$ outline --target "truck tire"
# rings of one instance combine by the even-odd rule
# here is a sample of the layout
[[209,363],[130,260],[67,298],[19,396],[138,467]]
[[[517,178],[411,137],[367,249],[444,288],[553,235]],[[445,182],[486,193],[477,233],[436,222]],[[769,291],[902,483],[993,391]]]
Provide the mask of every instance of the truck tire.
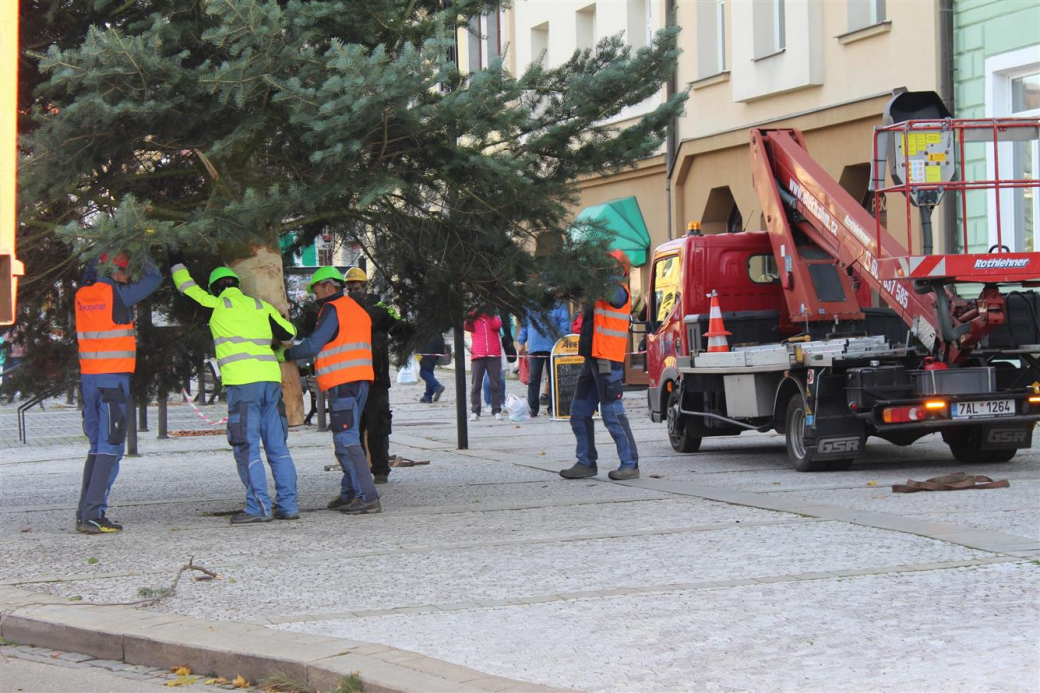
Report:
[[805,403],[802,395],[798,394],[791,398],[788,403],[785,419],[786,443],[788,457],[794,469],[801,472],[844,471],[851,467],[853,460],[817,460],[813,458],[813,452],[806,450],[804,434],[805,424]]
[[950,443],[949,446],[954,458],[959,462],[967,464],[982,464],[1008,462],[1016,455],[1017,449],[1011,449],[989,450],[984,451],[975,449],[969,444],[962,444]]
[[1015,456],[1018,450],[1014,448],[991,450],[979,450],[975,438],[980,435],[979,431],[972,429],[967,430],[944,432],[943,438],[948,445],[953,456],[957,461],[966,464],[982,464],[1008,462]]
[[676,386],[669,395],[666,410],[669,441],[674,451],[682,453],[693,453],[698,451],[702,440],[701,437],[690,436],[686,434],[686,417],[680,413],[680,391]]

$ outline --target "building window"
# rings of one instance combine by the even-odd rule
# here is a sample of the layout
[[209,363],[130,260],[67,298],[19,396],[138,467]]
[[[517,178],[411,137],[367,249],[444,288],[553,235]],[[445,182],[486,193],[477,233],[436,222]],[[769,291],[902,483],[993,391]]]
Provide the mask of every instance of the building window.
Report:
[[[1027,48],[991,57],[986,62],[986,116],[991,117],[1040,117],[1040,43]],[[989,246],[997,244],[996,211],[997,193],[1000,197],[1001,225],[999,242],[1014,252],[1034,252],[1040,250],[1040,198],[1035,187],[1003,190],[989,193]],[[1026,141],[1004,142],[998,145],[1000,168],[1000,179],[1035,180],[1040,176],[1040,143],[1035,139]],[[991,147],[987,147],[989,177],[995,177],[996,165]]]
[[848,31],[851,32],[881,23],[886,21],[886,15],[885,0],[847,0],[848,22]]
[[635,49],[646,47],[652,42],[651,6],[647,0],[630,0],[626,3],[627,11],[627,28],[626,35],[630,45]]
[[785,0],[753,0],[754,59],[764,58],[784,50],[786,43],[785,30]]
[[576,11],[576,47],[580,50],[590,50],[594,48],[596,41],[596,5],[594,3]]
[[549,58],[548,52],[549,44],[549,29],[548,22],[544,22],[531,28],[531,58],[532,62],[543,60],[546,65],[551,64]]
[[711,0],[707,2],[698,2],[697,7],[697,35],[698,79],[703,79],[726,71],[725,50],[726,46],[725,37],[725,0]]
[[743,217],[736,203],[729,186],[722,186],[710,190],[705,206],[701,215],[701,227],[704,233],[735,233],[743,230]]
[[467,29],[468,34],[469,72],[475,72],[487,67],[502,54],[502,35],[503,15],[501,9],[491,14],[472,19]]

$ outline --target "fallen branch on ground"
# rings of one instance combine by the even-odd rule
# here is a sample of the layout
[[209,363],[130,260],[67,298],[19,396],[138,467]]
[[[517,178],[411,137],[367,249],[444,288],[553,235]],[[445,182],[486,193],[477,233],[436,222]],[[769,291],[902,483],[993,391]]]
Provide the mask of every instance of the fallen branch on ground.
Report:
[[183,574],[187,571],[196,571],[202,573],[207,577],[195,578],[199,580],[206,580],[220,578],[216,572],[202,566],[193,564],[193,555],[187,563],[180,567],[169,587],[153,591],[148,588],[142,588],[139,594],[145,589],[154,593],[147,598],[138,600],[119,602],[91,602],[81,601],[52,603],[34,602],[20,605],[10,610],[0,614],[0,624],[9,613],[32,606],[125,606],[142,607],[153,606],[162,600],[174,595],[178,584]]

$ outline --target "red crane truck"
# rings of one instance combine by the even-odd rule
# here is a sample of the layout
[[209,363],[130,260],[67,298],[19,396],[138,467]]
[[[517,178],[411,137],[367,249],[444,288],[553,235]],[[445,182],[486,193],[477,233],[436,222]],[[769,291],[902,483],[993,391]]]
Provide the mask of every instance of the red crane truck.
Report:
[[[869,435],[907,446],[926,434],[939,432],[957,460],[964,462],[1004,462],[1032,444],[1033,427],[1040,416],[1040,294],[1029,289],[1040,285],[1040,253],[1011,252],[1000,236],[1001,199],[1010,190],[1029,188],[1037,196],[1037,180],[1001,179],[999,157],[1009,143],[1038,139],[1040,119],[954,120],[933,92],[902,92],[888,103],[883,124],[875,129],[871,185],[875,208],[869,212],[812,159],[798,130],[757,128],[750,131],[753,181],[767,226],[765,232],[700,235],[696,231],[658,247],[653,255],[646,338],[649,412],[655,422],[666,422],[671,446],[678,452],[697,452],[704,438],[774,430],[785,435],[788,458],[798,471],[846,470],[863,451]],[[932,254],[931,212],[945,197],[959,220],[967,249],[968,197],[986,189],[996,198],[997,243],[984,254]],[[731,350],[723,353],[706,351],[710,293],[718,291]],[[907,239],[902,243],[881,224],[886,194],[905,196]],[[989,150],[995,174],[986,180],[964,180],[959,164],[972,146]]]

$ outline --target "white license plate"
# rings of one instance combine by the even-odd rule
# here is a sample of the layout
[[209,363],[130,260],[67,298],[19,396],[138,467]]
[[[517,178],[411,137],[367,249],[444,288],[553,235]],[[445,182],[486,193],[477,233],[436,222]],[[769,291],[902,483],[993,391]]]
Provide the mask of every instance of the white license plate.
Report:
[[953,402],[952,407],[952,418],[957,419],[996,416],[1010,416],[1015,414],[1014,400],[1010,399],[988,400],[968,402]]

